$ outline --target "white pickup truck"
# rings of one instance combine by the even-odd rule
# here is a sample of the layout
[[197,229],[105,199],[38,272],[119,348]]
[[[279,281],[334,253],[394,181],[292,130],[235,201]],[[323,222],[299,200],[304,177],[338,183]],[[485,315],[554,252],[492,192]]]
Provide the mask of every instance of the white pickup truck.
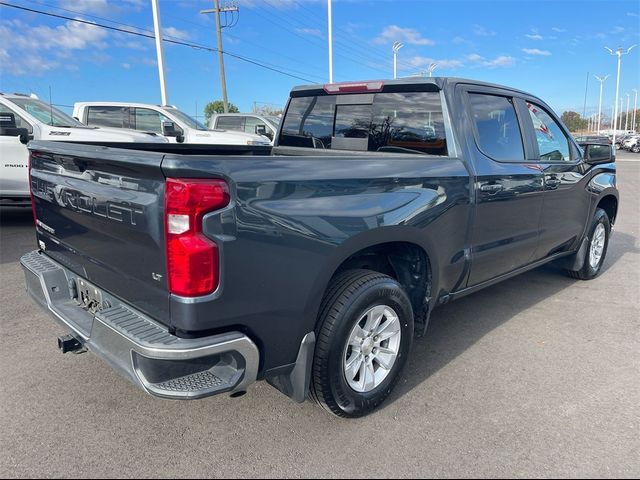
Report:
[[11,205],[30,204],[30,197],[28,181],[28,158],[29,154],[26,144],[31,140],[53,140],[69,142],[98,143],[167,143],[167,139],[160,135],[129,130],[88,127],[62,112],[32,95],[0,93],[0,204]]
[[175,107],[140,103],[110,102],[79,102],[74,105],[73,116],[86,125],[91,126],[134,129],[139,131],[152,132],[163,135],[172,143],[202,144],[217,145],[250,145],[255,146],[270,145],[270,140],[264,136],[220,129],[210,130],[204,125]]

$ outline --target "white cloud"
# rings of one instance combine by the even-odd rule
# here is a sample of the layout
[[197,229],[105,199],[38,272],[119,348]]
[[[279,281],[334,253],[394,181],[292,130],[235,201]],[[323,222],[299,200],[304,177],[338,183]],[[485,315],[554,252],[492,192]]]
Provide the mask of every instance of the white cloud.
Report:
[[175,39],[183,40],[187,40],[191,38],[188,32],[181,30],[178,29],[174,27],[170,26],[171,27],[164,27],[162,30],[164,35],[169,37],[173,37]]
[[505,55],[501,55],[492,60],[484,62],[484,66],[491,68],[500,67],[507,67],[515,65],[515,60],[513,57]]
[[550,51],[537,49],[538,48],[523,48],[522,51],[530,55],[544,56],[548,56],[552,55]]
[[414,45],[420,45],[431,46],[435,44],[434,40],[422,37],[421,33],[415,29],[411,28],[403,28],[396,25],[390,25],[385,27],[379,36],[374,39],[374,43],[381,44],[391,43],[395,41],[398,41]]
[[457,36],[452,39],[452,43],[457,44],[461,44],[465,42],[465,41],[464,37],[458,36]]
[[629,12],[628,11],[627,16],[632,17],[638,17],[639,15],[638,13],[634,12]]
[[566,29],[564,29],[557,27],[552,27],[552,29],[553,31],[558,33],[562,33],[566,32]]
[[407,63],[411,65],[412,67],[417,68],[428,66],[432,63],[436,63],[440,69],[446,69],[451,70],[460,68],[464,66],[464,64],[461,60],[453,59],[436,59],[428,57],[419,56],[415,56],[408,59]]
[[127,69],[127,70],[131,68],[131,65],[128,63],[123,63],[121,64],[122,68]]
[[616,26],[611,32],[613,34],[617,34],[621,33],[625,31],[625,28],[620,26]]
[[478,36],[495,36],[497,32],[493,31],[492,31],[481,25],[477,24],[473,25],[473,33]]
[[19,20],[8,20],[0,23],[0,43],[6,50],[8,58],[5,63],[11,65],[11,74],[16,75],[41,75],[46,72],[58,68],[73,69],[78,57],[76,52],[86,50],[95,55],[97,50],[103,50],[107,45],[106,41],[108,34],[105,30],[92,25],[68,21],[64,24],[54,27],[42,25],[35,26],[29,25]]
[[302,34],[307,35],[319,37],[322,37],[322,33],[319,29],[311,28],[296,28],[295,31]]
[[501,55],[491,60],[489,60],[482,56],[478,54],[470,54],[466,56],[467,60],[471,62],[477,66],[481,66],[489,68],[505,67],[509,67],[515,65],[516,61],[513,57],[506,55]]
[[103,13],[108,12],[109,8],[107,0],[60,0],[60,7],[67,9],[75,11],[73,12],[90,13]]
[[544,38],[543,36],[537,33],[532,33],[534,34],[526,34],[525,36],[530,39],[533,40],[543,40]]

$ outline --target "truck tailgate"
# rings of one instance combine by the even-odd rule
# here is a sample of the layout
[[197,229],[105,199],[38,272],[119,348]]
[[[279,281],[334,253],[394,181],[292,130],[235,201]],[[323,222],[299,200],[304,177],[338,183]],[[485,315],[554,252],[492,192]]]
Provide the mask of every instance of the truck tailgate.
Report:
[[57,142],[32,142],[29,146],[31,153],[31,185],[34,199],[38,244],[45,253],[88,281],[120,298],[163,323],[169,324],[169,297],[167,288],[163,214],[165,180],[161,170],[162,153],[145,152]]

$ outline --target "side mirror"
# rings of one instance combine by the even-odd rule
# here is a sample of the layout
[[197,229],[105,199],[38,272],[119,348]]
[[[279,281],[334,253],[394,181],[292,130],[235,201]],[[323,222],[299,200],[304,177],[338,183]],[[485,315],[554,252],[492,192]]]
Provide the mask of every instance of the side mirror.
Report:
[[273,138],[273,134],[267,129],[266,125],[260,124],[255,126],[255,132],[257,135],[261,135],[266,137],[272,140]]
[[27,128],[17,128],[16,126],[15,115],[12,113],[0,113],[0,136],[19,137],[20,142],[26,145],[29,141],[29,132]]
[[162,132],[164,136],[171,137],[177,137],[182,133],[180,128],[176,127],[175,123],[171,121],[164,120],[163,122],[162,120]]
[[584,156],[586,164],[594,165],[615,162],[615,155],[612,146],[608,144],[581,143],[580,145],[584,148]]

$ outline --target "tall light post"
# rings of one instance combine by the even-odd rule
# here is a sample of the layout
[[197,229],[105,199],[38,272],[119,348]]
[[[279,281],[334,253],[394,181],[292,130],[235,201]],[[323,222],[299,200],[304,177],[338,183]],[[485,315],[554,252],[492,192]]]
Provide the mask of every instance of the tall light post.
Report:
[[612,144],[615,145],[616,135],[616,124],[618,112],[617,111],[617,104],[619,96],[620,71],[621,67],[621,58],[623,54],[629,54],[636,45],[633,45],[625,51],[621,46],[615,52],[606,46],[605,48],[611,55],[616,56],[618,60],[617,65],[617,72],[616,91],[615,102],[616,107],[614,123],[614,129],[612,141]]
[[627,104],[625,120],[625,130],[628,130],[629,113],[630,103],[630,93],[626,93],[627,99]]
[[635,132],[636,128],[636,115],[637,107],[638,93],[638,89],[632,89],[632,90],[635,94],[634,107],[632,119],[632,128]]
[[329,83],[333,83],[333,57],[332,34],[332,0],[328,0],[328,40],[329,62]]
[[152,0],[152,6],[156,49],[160,84],[162,105],[168,105],[168,98],[166,88],[164,63],[164,59],[162,41],[162,35],[159,5],[159,0]]
[[599,81],[600,85],[599,98],[598,121],[597,126],[597,133],[600,134],[602,105],[603,85],[605,80],[610,76],[608,75],[602,77],[595,75],[595,78]]
[[437,63],[433,62],[435,63],[431,63],[427,69],[427,70],[429,73],[429,77],[433,77],[432,76],[433,71],[438,67]]
[[393,78],[396,79],[397,77],[397,55],[399,50],[403,47],[403,43],[397,41],[395,42],[394,42],[392,46],[393,58]]

